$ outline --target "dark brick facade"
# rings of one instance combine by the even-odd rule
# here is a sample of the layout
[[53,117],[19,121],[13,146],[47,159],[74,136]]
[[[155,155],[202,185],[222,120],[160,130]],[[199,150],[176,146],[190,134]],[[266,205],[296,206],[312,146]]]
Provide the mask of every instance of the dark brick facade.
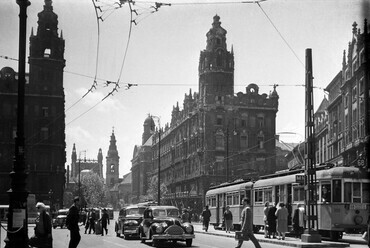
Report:
[[[25,88],[25,158],[28,176],[26,187],[30,194],[36,194],[36,200],[47,203],[51,200],[56,207],[62,207],[63,196],[65,181],[65,163],[66,159],[65,148],[65,134],[64,103],[65,99],[63,85],[63,70],[65,65],[64,54],[64,38],[58,35],[58,17],[53,11],[50,1],[45,1],[44,10],[38,14],[38,26],[36,36],[32,29],[30,41],[29,71]],[[10,187],[10,180],[9,173],[12,169],[14,152],[14,140],[17,120],[16,116],[17,102],[17,74],[12,68],[6,67],[0,71],[0,204],[7,204],[8,196],[6,192]],[[49,194],[50,189],[53,193]]]

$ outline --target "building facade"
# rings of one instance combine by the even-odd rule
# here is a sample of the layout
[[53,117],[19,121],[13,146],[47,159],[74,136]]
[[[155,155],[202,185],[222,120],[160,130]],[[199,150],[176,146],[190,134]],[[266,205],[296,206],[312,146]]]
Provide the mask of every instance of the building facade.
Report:
[[212,27],[207,34],[207,42],[206,49],[201,51],[198,70],[199,74],[199,93],[186,93],[181,111],[178,103],[173,107],[171,122],[163,128],[159,128],[153,136],[152,153],[152,166],[146,177],[157,176],[160,166],[160,181],[167,186],[167,192],[162,198],[161,204],[169,204],[181,207],[190,207],[199,213],[204,203],[205,194],[210,186],[238,179],[252,179],[262,175],[275,172],[275,158],[276,154],[275,145],[276,114],[278,110],[278,101],[279,97],[275,89],[268,95],[259,93],[259,87],[255,84],[251,84],[246,87],[246,92],[234,93],[234,50],[228,51],[226,43],[226,30],[221,27],[220,17],[216,15],[213,19]]
[[[65,133],[64,106],[65,98],[63,84],[63,72],[65,65],[64,53],[65,43],[62,34],[58,35],[58,16],[53,12],[53,8],[50,0],[45,0],[44,9],[38,15],[38,26],[36,35],[32,28],[30,39],[29,71],[25,88],[25,160],[28,174],[26,187],[30,194],[35,194],[36,200],[50,203],[57,208],[63,206],[63,196],[65,181],[65,163],[66,159],[65,146]],[[0,78],[0,184],[0,203],[7,204],[8,196],[6,192],[10,187],[10,179],[9,174],[12,169],[14,152],[14,140],[17,120],[16,116],[17,102],[17,74],[12,68],[6,67],[1,69]]]

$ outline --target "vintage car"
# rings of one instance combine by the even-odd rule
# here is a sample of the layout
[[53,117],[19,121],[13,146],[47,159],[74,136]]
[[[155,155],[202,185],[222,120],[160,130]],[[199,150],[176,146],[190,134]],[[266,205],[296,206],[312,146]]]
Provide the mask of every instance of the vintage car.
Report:
[[56,214],[56,218],[53,218],[52,223],[54,229],[59,226],[61,228],[63,228],[66,224],[66,220],[69,209],[59,209]]
[[139,226],[141,222],[143,219],[143,213],[147,206],[137,204],[139,205],[133,205],[125,207],[124,208],[120,210],[118,219],[115,223],[115,228],[116,236],[119,237],[122,235],[124,236],[124,239],[128,239],[130,237],[139,237]]
[[144,242],[148,240],[152,240],[152,245],[155,247],[159,246],[160,242],[170,241],[174,242],[181,241],[185,241],[187,247],[191,247],[193,239],[195,238],[194,231],[192,224],[187,222],[183,223],[181,221],[179,210],[177,207],[171,206],[150,206],[145,210],[144,214],[144,218],[139,227],[140,237],[141,241]]

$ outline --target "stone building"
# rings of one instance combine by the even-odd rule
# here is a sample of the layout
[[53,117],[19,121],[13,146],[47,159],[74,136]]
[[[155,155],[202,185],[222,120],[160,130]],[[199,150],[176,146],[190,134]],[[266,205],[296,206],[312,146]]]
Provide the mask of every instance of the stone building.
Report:
[[274,87],[270,94],[260,93],[257,84],[249,84],[244,92],[234,93],[234,57],[233,48],[229,51],[226,44],[226,30],[221,27],[220,17],[216,15],[213,19],[212,27],[207,34],[207,42],[206,49],[201,51],[198,70],[199,74],[199,93],[186,93],[181,110],[178,104],[173,107],[171,122],[158,130],[152,137],[152,163],[147,176],[158,176],[158,165],[160,159],[160,181],[166,185],[168,193],[163,196],[161,204],[169,204],[190,207],[197,212],[201,210],[206,192],[210,186],[238,179],[252,179],[262,175],[275,172],[275,130],[276,126],[275,122],[279,97]]
[[[365,19],[363,33],[357,27],[357,23],[353,23],[352,27],[352,40],[349,42],[347,54],[345,50],[343,56],[342,69],[333,79],[325,89],[328,94],[328,100],[325,98],[315,113],[315,131],[316,163],[329,163],[335,166],[357,166],[362,168],[369,169],[368,161],[369,153],[369,140],[370,134],[369,119],[370,115],[369,111],[370,105],[369,95],[370,61],[369,53],[370,49],[370,36],[367,22]],[[295,154],[290,154],[291,163],[297,157],[298,151],[303,152],[301,149],[295,149]]]
[[[30,39],[29,72],[26,77],[25,94],[25,161],[27,168],[27,188],[30,194],[35,194],[36,200],[51,203],[57,208],[63,206],[63,196],[65,181],[65,163],[66,159],[65,146],[65,121],[64,117],[65,105],[65,98],[63,84],[63,72],[65,65],[64,53],[65,43],[62,33],[58,34],[58,16],[53,11],[51,0],[45,0],[44,8],[38,15],[38,25],[36,34],[32,28]],[[9,174],[12,169],[14,152],[14,139],[16,131],[17,113],[17,74],[12,68],[4,67],[0,73],[0,189],[0,204],[5,204],[9,201],[7,191],[10,187],[10,179]]]
[[86,153],[82,159],[81,154],[82,153],[86,152],[84,151],[80,151],[78,155],[77,154],[76,147],[74,143],[73,146],[71,157],[71,172],[70,174],[72,182],[73,180],[77,182],[79,175],[80,171],[88,170],[93,172],[97,174],[102,178],[103,178],[103,160],[102,149],[100,148],[98,152],[97,159],[86,159]]

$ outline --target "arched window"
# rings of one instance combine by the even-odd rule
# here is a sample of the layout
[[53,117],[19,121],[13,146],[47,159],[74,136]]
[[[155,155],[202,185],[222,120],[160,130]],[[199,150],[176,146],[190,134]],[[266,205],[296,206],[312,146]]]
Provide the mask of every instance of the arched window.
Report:
[[218,50],[217,55],[217,57],[216,62],[217,66],[222,66],[222,62],[223,54],[222,50]]

